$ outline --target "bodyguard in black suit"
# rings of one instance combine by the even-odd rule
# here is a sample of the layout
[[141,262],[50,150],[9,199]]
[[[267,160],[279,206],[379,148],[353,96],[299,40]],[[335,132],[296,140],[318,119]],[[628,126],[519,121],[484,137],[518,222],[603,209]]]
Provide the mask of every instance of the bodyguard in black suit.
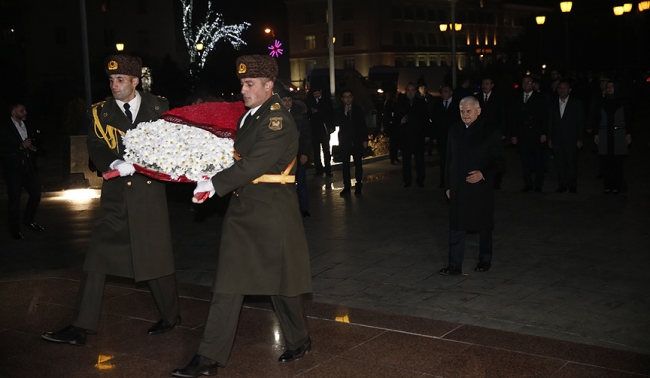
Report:
[[[533,90],[533,80],[532,76],[525,76],[522,81],[523,92],[516,96],[510,108],[511,114],[511,143],[516,146],[521,159],[522,173],[525,186],[521,191],[528,192],[534,189],[537,192],[541,192],[544,180],[543,147],[547,140],[548,118],[548,105],[543,95]],[[535,176],[534,182],[532,176],[534,172]]]
[[[331,124],[333,117],[333,105],[331,99],[327,96],[323,96],[322,87],[314,85],[312,88],[312,96],[307,97],[307,103],[309,119],[312,129],[312,147],[314,156],[315,174],[319,176],[323,175],[332,176],[331,167],[330,135],[334,130]],[[323,163],[320,156],[321,148],[323,153]]]
[[0,124],[0,152],[3,164],[3,177],[7,185],[8,197],[8,228],[12,238],[18,240],[23,239],[20,229],[20,211],[21,191],[24,186],[29,196],[23,217],[22,224],[36,231],[44,231],[40,225],[33,223],[40,202],[42,185],[35,159],[35,154],[37,150],[37,142],[35,138],[37,131],[32,125],[25,122],[27,114],[25,105],[17,103],[10,106],[11,116]]
[[340,194],[343,197],[351,192],[350,155],[353,158],[355,167],[355,176],[356,180],[355,189],[355,194],[360,194],[362,189],[362,179],[363,175],[362,162],[363,151],[368,145],[367,138],[367,132],[364,113],[361,107],[353,103],[353,92],[349,88],[342,91],[341,99],[343,104],[335,110],[335,125],[339,127],[339,152],[342,162],[342,171],[344,188]]
[[569,96],[571,88],[568,82],[562,81],[557,87],[558,99],[551,102],[550,111],[549,139],[548,141],[549,147],[553,149],[558,177],[558,187],[557,192],[560,193],[567,191],[567,186],[570,193],[576,193],[577,181],[577,165],[578,151],[582,147],[584,135],[584,109],[581,101],[573,96]]
[[[481,91],[476,96],[479,102],[481,109],[481,117],[484,121],[487,127],[497,130],[504,140],[506,133],[506,121],[505,112],[506,106],[505,99],[500,94],[493,91],[494,83],[491,78],[483,78],[481,86]],[[494,185],[495,189],[501,189],[503,170],[494,176]]]
[[440,175],[440,188],[444,187],[447,152],[448,130],[454,124],[460,121],[460,117],[459,106],[460,98],[453,96],[453,91],[449,85],[443,85],[440,89],[441,99],[434,104],[432,112],[433,130],[433,136],[435,140],[436,138],[439,157]]

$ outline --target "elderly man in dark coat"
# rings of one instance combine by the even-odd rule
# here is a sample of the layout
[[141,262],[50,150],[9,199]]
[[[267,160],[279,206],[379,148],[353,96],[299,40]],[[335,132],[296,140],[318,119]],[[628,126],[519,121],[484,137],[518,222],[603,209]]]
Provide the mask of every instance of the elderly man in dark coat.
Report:
[[133,165],[123,160],[124,146],[119,136],[136,127],[137,123],[158,119],[169,107],[166,99],[135,90],[140,80],[142,64],[140,58],[123,55],[107,57],[105,67],[114,97],[93,106],[94,122],[88,133],[87,144],[90,158],[100,171],[119,170],[120,177],[103,182],[101,200],[84,266],[84,271],[72,324],[58,332],[48,332],[42,335],[45,340],[76,345],[85,345],[86,333],[97,332],[106,275],[133,278],[136,282],[148,281],[151,293],[161,314],[161,320],[148,330],[148,334],[158,334],[171,330],[180,323],[180,314],[165,189],[165,184],[135,173]]
[[216,276],[212,289],[213,295],[203,339],[197,353],[187,366],[173,371],[172,375],[179,377],[194,377],[217,374],[217,366],[226,366],[234,340],[244,295],[270,295],[285,341],[286,350],[279,358],[279,362],[291,362],[303,356],[311,350],[311,340],[302,294],[311,292],[311,279],[308,249],[294,184],[295,161],[299,146],[298,132],[292,116],[282,104],[280,97],[272,92],[274,80],[278,72],[277,62],[269,56],[250,55],[239,57],[236,63],[245,105],[250,109],[241,119],[234,147],[240,158],[233,166],[219,173],[210,180],[198,182],[195,194],[207,193],[220,195],[232,194],[223,224]]
[[479,231],[480,247],[478,262],[475,271],[483,272],[490,269],[492,254],[492,238],[494,203],[494,177],[503,167],[503,151],[500,132],[486,125],[480,117],[481,109],[476,98],[469,96],[460,100],[460,112],[462,120],[450,128],[449,132],[446,177],[446,195],[450,202],[450,212],[449,263],[447,267],[440,270],[441,275],[462,275],[462,264],[464,256],[464,244],[467,230]]

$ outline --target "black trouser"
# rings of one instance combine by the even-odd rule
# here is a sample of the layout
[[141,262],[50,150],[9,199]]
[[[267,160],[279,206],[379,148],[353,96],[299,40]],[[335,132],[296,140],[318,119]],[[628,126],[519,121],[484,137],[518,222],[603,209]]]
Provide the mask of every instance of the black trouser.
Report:
[[363,173],[362,162],[363,148],[351,147],[349,148],[341,148],[339,151],[340,157],[342,160],[342,172],[344,187],[349,189],[351,186],[351,175],[350,170],[351,166],[350,161],[350,156],[354,159],[356,186],[362,184]]
[[[449,265],[462,270],[462,263],[464,259],[464,254],[465,242],[467,231],[450,229],[449,240]],[[491,263],[492,255],[492,230],[479,230],[479,251],[478,262]]]
[[[327,174],[331,173],[331,154],[329,142],[330,142],[330,134],[322,128],[314,129],[312,127],[312,145],[315,169],[317,174],[327,173]],[[321,150],[322,148],[324,162],[321,161]]]
[[604,175],[604,183],[605,189],[610,190],[615,190],[619,191],[623,189],[624,175],[624,155],[603,155],[604,157],[603,161]]
[[[96,332],[98,328],[106,276],[105,274],[93,272],[84,272],[84,276],[82,279],[73,318],[72,325]],[[162,319],[171,322],[180,314],[180,310],[176,283],[175,274],[170,275],[148,280],[150,291],[161,315]]]
[[[543,185],[544,181],[543,149],[541,147],[541,143],[538,144],[534,143],[520,146],[519,151],[521,160],[523,181],[526,187],[541,189]],[[534,182],[532,178],[533,172],[535,176]]]
[[410,138],[402,138],[402,166],[404,184],[411,185],[412,181],[411,155],[414,155],[416,174],[416,183],[423,186],[425,177],[424,158],[424,154],[425,146],[424,137],[414,137]]
[[3,175],[7,186],[8,202],[8,228],[10,233],[16,233],[20,232],[20,214],[21,192],[24,186],[29,196],[27,204],[24,213],[22,223],[27,224],[34,223],[35,216],[41,199],[41,194],[42,184],[40,176],[29,164],[24,173],[18,172],[13,172],[5,166]]
[[439,157],[440,175],[440,184],[444,186],[446,179],[446,173],[447,151],[447,139],[442,142],[438,139],[438,145],[437,145]]
[[577,159],[578,155],[577,140],[572,143],[570,142],[561,143],[553,142],[553,149],[555,165],[557,170],[559,187],[568,187],[577,188]]
[[[202,341],[198,350],[198,354],[218,362],[220,366],[226,366],[236,333],[240,312],[244,298],[243,294],[235,294],[213,293],[213,295]],[[310,331],[304,307],[304,300],[301,295],[293,297],[275,295],[270,297],[285,340],[286,350],[294,350],[300,347],[308,340]]]

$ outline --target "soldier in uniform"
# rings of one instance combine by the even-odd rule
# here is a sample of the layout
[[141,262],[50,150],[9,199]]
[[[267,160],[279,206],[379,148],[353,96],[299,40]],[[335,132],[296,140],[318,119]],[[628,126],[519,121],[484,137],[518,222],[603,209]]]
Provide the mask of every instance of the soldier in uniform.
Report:
[[101,172],[116,168],[121,176],[103,182],[100,206],[93,227],[92,236],[84,266],[84,272],[71,325],[57,332],[48,332],[41,335],[45,340],[84,346],[87,333],[93,333],[98,330],[101,305],[106,275],[134,278],[136,282],[147,281],[162,318],[148,330],[148,334],[159,334],[172,329],[180,323],[180,314],[165,189],[164,184],[141,175],[133,175],[135,168],[123,160],[124,146],[120,136],[141,122],[156,120],[168,109],[168,100],[135,90],[140,81],[142,63],[140,58],[124,55],[108,56],[105,65],[113,97],[92,107],[94,122],[88,133],[87,144],[90,158]]
[[311,350],[310,331],[305,312],[302,294],[311,292],[311,280],[308,249],[294,185],[295,161],[299,146],[299,136],[292,116],[281,103],[280,97],[272,92],[278,69],[277,62],[269,56],[250,55],[239,57],[236,62],[244,103],[250,110],[242,117],[234,146],[239,160],[231,167],[221,172],[210,180],[198,182],[195,194],[209,192],[211,197],[216,192],[220,197],[232,193],[223,224],[216,276],[212,289],[213,296],[203,338],[197,353],[187,366],[173,371],[172,375],[178,377],[194,377],[217,374],[217,366],[225,367],[234,341],[244,295],[270,295],[283,334],[286,350],[279,358],[279,362],[291,362],[303,356]]

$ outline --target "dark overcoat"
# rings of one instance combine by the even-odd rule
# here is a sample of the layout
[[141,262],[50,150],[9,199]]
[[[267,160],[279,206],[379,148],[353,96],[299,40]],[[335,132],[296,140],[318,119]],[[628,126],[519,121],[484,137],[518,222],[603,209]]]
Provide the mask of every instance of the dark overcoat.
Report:
[[[212,179],[216,192],[221,197],[233,191],[223,224],[216,275],[213,287],[214,292],[236,294],[295,296],[301,294],[311,292],[311,279],[308,248],[294,184],[251,183],[262,174],[281,174],[296,156],[299,142],[297,129],[292,116],[285,108],[277,95],[273,95],[256,112],[237,133],[234,148],[242,158],[229,168],[215,175]],[[291,173],[296,169],[295,164]]]
[[[6,117],[4,122],[0,122],[0,156],[2,160],[3,174],[10,176],[24,174],[30,169],[36,173],[38,170],[35,157],[36,152],[31,150],[22,148],[22,138],[18,130],[10,117]],[[38,148],[38,141],[36,137],[37,129],[28,122],[23,120],[28,135],[28,139],[32,139],[32,145]]]
[[510,137],[517,137],[517,148],[532,148],[541,149],[543,145],[540,140],[541,135],[548,135],[548,112],[549,114],[548,104],[545,98],[541,93],[533,91],[529,99],[524,104],[523,97],[523,92],[518,94],[514,99],[509,110],[510,116]]
[[[137,281],[150,280],[175,273],[165,189],[165,184],[138,174],[132,176],[114,178],[103,182],[100,206],[94,223],[90,245],[87,253],[84,270],[106,274],[133,278]],[[168,100],[150,94],[140,92],[142,101],[134,123],[130,123],[113,98],[94,106],[103,129],[109,125],[123,132],[135,128],[138,123],[158,119],[162,113],[168,109]],[[106,141],[100,137],[101,133],[91,126],[88,133],[87,144],[90,158],[98,169],[102,172],[109,170],[109,165],[117,159],[123,159],[124,148],[120,136],[118,145],[111,149]]]
[[[450,126],[447,150],[446,186],[450,191],[450,228],[457,230],[493,230],[494,196],[494,177],[504,166],[503,151],[500,132],[486,125],[480,117],[467,128],[462,121]],[[473,184],[466,181],[469,171],[480,170],[485,179]]]
[[575,144],[579,141],[583,141],[584,137],[584,109],[581,101],[573,96],[569,96],[562,117],[560,114],[559,100],[555,99],[551,101],[550,112],[550,119],[548,139],[552,142],[553,146],[564,146],[578,149]]

